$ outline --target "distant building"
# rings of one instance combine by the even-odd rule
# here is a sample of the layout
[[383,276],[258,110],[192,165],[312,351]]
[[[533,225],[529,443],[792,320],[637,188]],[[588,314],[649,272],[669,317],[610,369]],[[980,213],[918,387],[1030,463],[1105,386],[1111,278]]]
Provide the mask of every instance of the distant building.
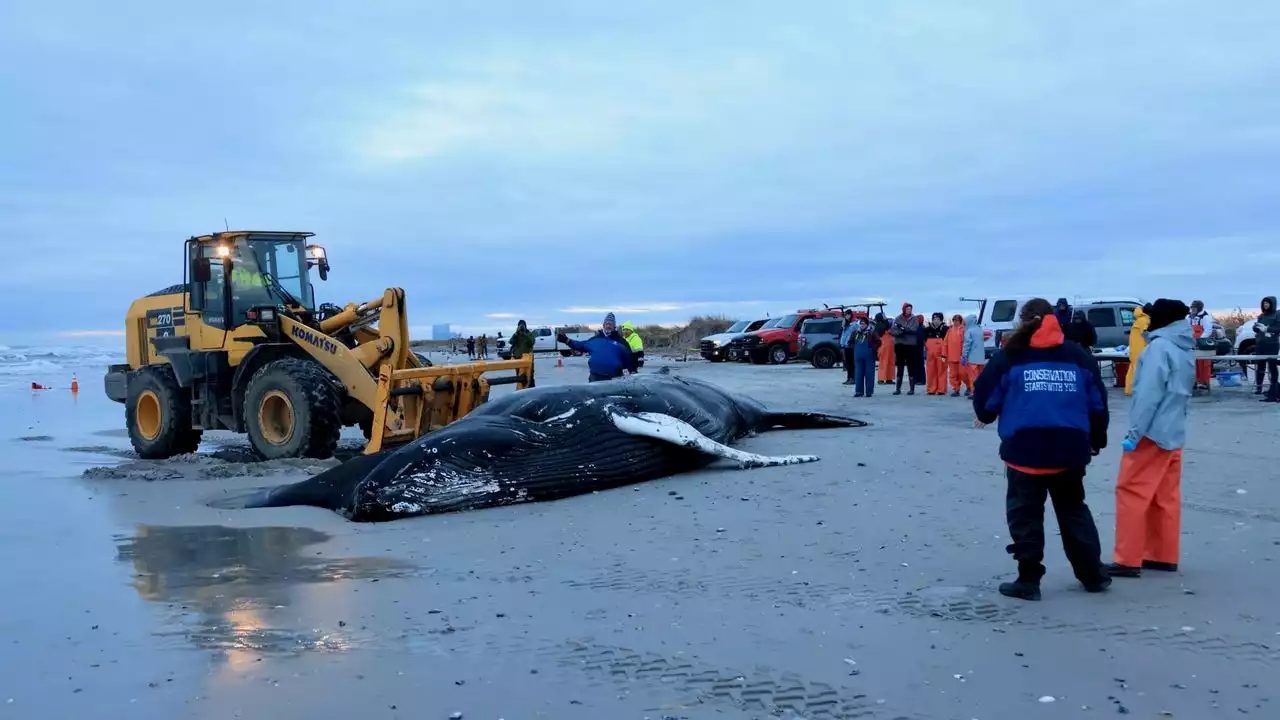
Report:
[[451,324],[447,323],[442,324],[436,324],[432,326],[432,340],[445,340],[452,339],[454,336],[451,330]]

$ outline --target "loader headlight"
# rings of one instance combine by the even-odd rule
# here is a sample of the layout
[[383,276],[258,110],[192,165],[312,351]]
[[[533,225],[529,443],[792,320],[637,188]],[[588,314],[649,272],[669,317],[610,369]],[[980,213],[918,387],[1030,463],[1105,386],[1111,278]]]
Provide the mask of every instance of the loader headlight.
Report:
[[219,258],[229,258],[231,255],[231,247],[224,245],[220,245],[215,247],[215,255]]
[[326,256],[325,250],[323,247],[316,245],[309,245],[306,249],[310,257],[317,260],[323,260]]
[[272,323],[276,321],[276,312],[275,308],[265,307],[252,309],[246,312],[246,316],[250,321],[266,323]]

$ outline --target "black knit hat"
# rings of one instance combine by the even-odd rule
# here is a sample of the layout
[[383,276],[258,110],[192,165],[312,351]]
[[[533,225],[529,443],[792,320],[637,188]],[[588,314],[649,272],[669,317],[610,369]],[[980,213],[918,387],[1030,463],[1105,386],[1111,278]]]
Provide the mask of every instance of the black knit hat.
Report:
[[1190,310],[1188,306],[1180,300],[1175,299],[1159,298],[1151,305],[1149,330],[1153,331],[1170,325],[1176,322],[1185,320]]

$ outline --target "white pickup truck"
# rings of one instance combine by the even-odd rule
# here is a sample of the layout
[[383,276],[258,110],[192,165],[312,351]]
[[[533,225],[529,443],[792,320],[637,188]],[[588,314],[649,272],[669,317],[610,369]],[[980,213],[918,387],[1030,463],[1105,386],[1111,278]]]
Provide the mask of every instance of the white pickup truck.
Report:
[[[558,329],[547,326],[529,328],[534,337],[533,353],[559,352],[565,358],[579,353],[558,342],[556,336]],[[591,338],[595,333],[591,332],[582,332],[578,333],[565,333],[572,340],[585,341]],[[510,359],[509,345],[499,355],[505,359]]]

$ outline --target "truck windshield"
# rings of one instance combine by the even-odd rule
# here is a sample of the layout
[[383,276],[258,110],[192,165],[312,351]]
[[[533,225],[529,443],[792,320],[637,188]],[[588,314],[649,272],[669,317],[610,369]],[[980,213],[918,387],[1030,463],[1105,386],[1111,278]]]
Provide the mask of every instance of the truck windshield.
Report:
[[756,330],[763,330],[770,329],[776,327],[778,322],[782,318],[775,318],[767,321]]
[[728,328],[725,331],[725,333],[735,333],[743,331],[746,328],[750,321],[745,321],[741,320],[734,323]]
[[796,313],[779,318],[777,322],[773,327],[780,328],[793,328],[800,317]]

